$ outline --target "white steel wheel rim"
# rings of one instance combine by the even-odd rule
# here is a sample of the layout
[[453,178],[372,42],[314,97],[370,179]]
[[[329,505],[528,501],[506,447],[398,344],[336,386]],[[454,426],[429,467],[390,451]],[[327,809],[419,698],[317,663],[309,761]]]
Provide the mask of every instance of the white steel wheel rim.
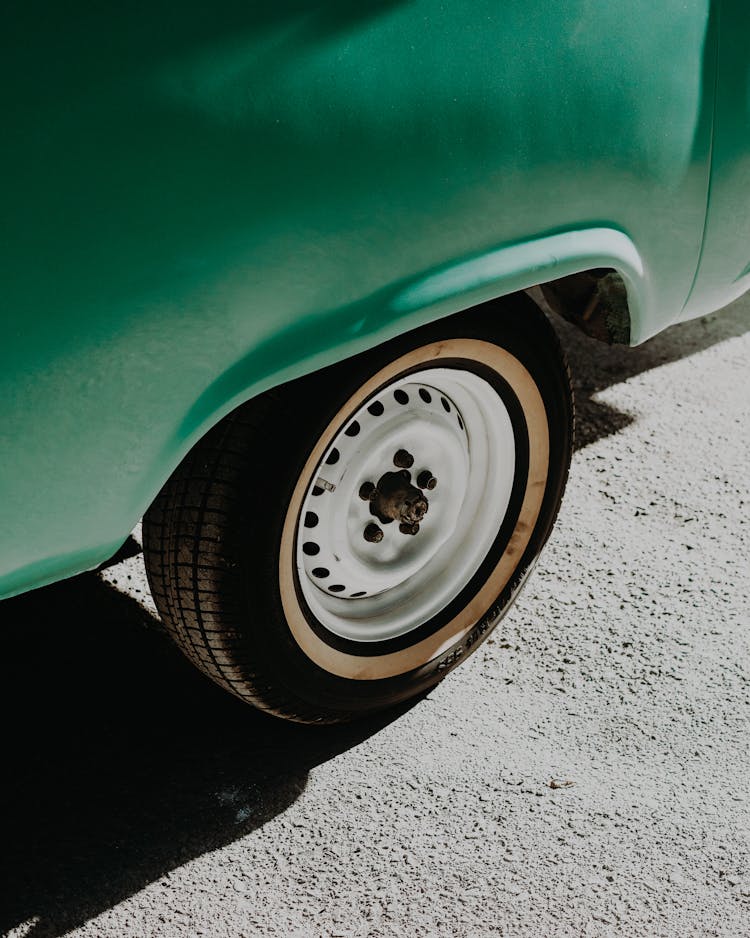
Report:
[[[458,367],[436,367],[416,371],[383,387],[345,421],[325,450],[304,495],[296,529],[296,570],[299,587],[308,609],[320,625],[339,638],[368,644],[401,638],[437,616],[468,585],[492,547],[508,509],[515,476],[516,448],[513,426],[505,404],[495,388],[481,376]],[[422,488],[429,506],[416,535],[402,533],[398,520],[386,523],[372,513],[371,503],[359,495],[364,483],[377,484],[386,473],[399,471],[393,456],[404,450],[415,460],[408,470],[411,486],[427,471],[438,481],[434,489]],[[382,541],[366,541],[363,531],[374,523],[383,533]]]

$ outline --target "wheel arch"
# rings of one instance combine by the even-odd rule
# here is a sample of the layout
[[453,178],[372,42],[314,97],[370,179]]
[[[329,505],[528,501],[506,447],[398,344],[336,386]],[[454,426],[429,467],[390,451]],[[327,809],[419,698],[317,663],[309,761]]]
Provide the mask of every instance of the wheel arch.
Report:
[[169,404],[178,415],[165,434],[143,433],[138,472],[113,472],[107,502],[106,528],[98,527],[96,543],[83,531],[74,548],[28,563],[0,577],[0,594],[8,596],[93,568],[107,560],[118,549],[186,454],[207,432],[236,407],[267,390],[357,354],[418,327],[494,299],[593,270],[616,270],[626,288],[631,343],[639,341],[658,329],[660,323],[648,313],[656,307],[649,299],[649,281],[639,252],[627,234],[612,227],[594,226],[583,229],[569,230],[496,247],[476,255],[451,261],[391,284],[351,304],[319,314],[295,319],[294,323],[254,343],[248,329],[248,347],[239,347],[235,362],[218,375],[194,398]]
[[[551,285],[595,283],[604,275],[614,272],[623,288],[628,341],[635,345],[660,328],[649,316],[648,281],[643,260],[629,236],[614,228],[596,227],[558,233],[496,248],[473,257],[456,261],[395,283],[355,303],[306,319],[276,333],[252,348],[212,382],[189,407],[169,447],[175,452],[187,449],[227,413],[263,391],[315,371],[433,321],[524,289],[539,305],[577,321],[571,307],[582,290],[558,289]],[[577,275],[591,273],[584,281]]]

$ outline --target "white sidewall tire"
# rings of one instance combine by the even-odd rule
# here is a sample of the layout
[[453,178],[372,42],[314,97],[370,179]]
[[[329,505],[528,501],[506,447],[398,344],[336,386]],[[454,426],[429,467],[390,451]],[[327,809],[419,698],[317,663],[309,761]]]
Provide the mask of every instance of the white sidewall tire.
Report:
[[[509,609],[550,534],[562,499],[573,447],[573,402],[567,365],[552,325],[527,296],[517,294],[419,328],[343,362],[258,395],[223,418],[195,445],[167,481],[144,518],[144,553],[152,593],[166,630],[186,656],[211,679],[246,702],[277,716],[303,723],[341,723],[404,703],[434,686],[475,651]],[[446,473],[414,542],[427,535],[417,551],[390,541],[398,568],[397,585],[411,578],[410,564],[420,553],[419,574],[431,583],[430,545],[449,545],[458,573],[439,556],[438,569],[448,570],[454,584],[435,591],[449,602],[438,612],[425,602],[412,620],[389,624],[384,613],[374,628],[366,604],[351,619],[361,622],[364,609],[369,631],[362,633],[344,623],[317,620],[300,586],[295,542],[307,491],[328,448],[362,404],[395,382],[408,378],[418,389],[429,386],[414,378],[431,370],[438,389],[438,374],[473,373],[495,390],[510,421],[515,464],[510,499],[503,510],[503,484],[479,486],[500,529],[493,542],[483,520],[475,545],[464,518],[476,518],[476,488],[451,469],[455,453],[442,463]],[[415,472],[418,456],[432,470],[433,438],[420,430],[414,438]],[[466,505],[456,541],[440,511]],[[482,464],[468,432],[469,479],[483,478],[473,470]],[[324,581],[327,590],[348,582],[350,600],[364,589],[352,580]],[[350,450],[348,466],[373,467]],[[373,581],[370,598],[393,586]],[[345,507],[353,489],[340,489],[340,476],[336,488]],[[508,461],[486,462],[488,480],[493,464],[507,471]],[[384,459],[395,463],[390,436]],[[477,554],[467,560],[456,543]],[[428,423],[436,415],[422,414],[413,418]],[[502,444],[510,438],[502,432],[493,437]],[[328,519],[344,517],[336,507]],[[354,559],[362,545],[354,538]],[[360,522],[366,514],[345,515]],[[466,402],[456,398],[459,415]],[[405,597],[419,595],[420,585]],[[420,614],[432,616],[418,625]],[[443,524],[437,537],[433,525]]]
[[[337,677],[358,681],[378,681],[421,669],[442,656],[476,629],[514,575],[539,520],[549,472],[550,440],[547,414],[541,394],[530,372],[513,354],[493,343],[474,338],[454,338],[431,343],[416,348],[382,368],[360,387],[337,412],[311,452],[295,486],[285,518],[279,556],[279,587],[284,614],[292,636],[302,652],[322,670]],[[383,654],[366,654],[367,646],[362,642],[362,653],[352,654],[335,647],[312,627],[301,593],[297,570],[297,529],[306,494],[317,476],[324,455],[341,429],[362,406],[377,393],[403,376],[428,364],[434,367],[458,362],[477,363],[507,383],[520,406],[528,433],[528,469],[518,518],[506,546],[491,572],[460,612],[430,635],[399,650]]]

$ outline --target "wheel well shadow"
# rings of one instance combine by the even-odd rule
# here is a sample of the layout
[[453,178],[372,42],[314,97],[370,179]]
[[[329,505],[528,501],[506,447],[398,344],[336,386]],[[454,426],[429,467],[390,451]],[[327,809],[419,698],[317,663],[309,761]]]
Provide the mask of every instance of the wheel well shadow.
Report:
[[552,320],[569,362],[576,401],[576,448],[580,449],[624,429],[633,423],[634,417],[611,406],[597,397],[601,392],[612,386],[626,381],[648,371],[699,353],[715,345],[746,333],[750,328],[750,299],[743,297],[721,312],[673,326],[639,346],[632,348],[620,345],[609,346],[584,334],[574,325],[555,315]]

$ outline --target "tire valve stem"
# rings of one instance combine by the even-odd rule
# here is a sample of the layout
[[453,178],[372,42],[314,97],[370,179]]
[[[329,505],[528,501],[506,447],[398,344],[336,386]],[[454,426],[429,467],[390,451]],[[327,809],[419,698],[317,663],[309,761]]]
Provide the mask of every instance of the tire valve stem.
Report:
[[363,534],[365,540],[371,543],[379,543],[384,538],[384,533],[378,525],[370,522],[365,528]]

